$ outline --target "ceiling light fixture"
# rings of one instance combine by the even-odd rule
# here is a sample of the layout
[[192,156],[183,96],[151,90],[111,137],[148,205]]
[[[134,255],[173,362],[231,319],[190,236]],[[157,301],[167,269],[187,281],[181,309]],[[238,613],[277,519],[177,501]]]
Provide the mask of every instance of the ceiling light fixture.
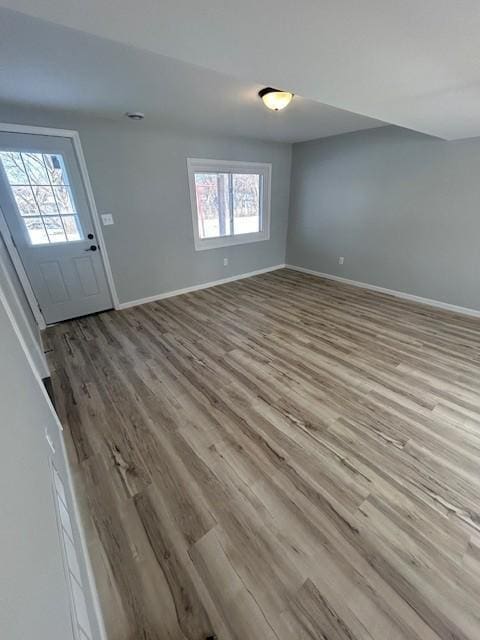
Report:
[[127,112],[125,115],[130,119],[135,121],[139,121],[144,119],[145,118],[145,114],[141,112]]
[[259,95],[266,107],[270,109],[275,111],[279,111],[283,109],[289,105],[293,98],[294,94],[290,92],[281,91],[270,87],[267,87],[259,91]]

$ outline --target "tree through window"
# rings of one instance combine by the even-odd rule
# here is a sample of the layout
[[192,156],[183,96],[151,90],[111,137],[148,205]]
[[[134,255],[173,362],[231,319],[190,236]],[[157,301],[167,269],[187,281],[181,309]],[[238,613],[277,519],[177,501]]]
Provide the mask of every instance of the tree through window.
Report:
[[192,207],[194,218],[194,231],[197,249],[225,245],[264,239],[268,236],[269,213],[270,165],[261,165],[254,163],[225,163],[221,161],[205,161],[189,159],[190,186],[192,197]]
[[59,154],[48,154],[28,152],[0,151],[0,158],[19,214],[24,224],[32,245],[76,241],[82,239],[82,233],[63,157]]

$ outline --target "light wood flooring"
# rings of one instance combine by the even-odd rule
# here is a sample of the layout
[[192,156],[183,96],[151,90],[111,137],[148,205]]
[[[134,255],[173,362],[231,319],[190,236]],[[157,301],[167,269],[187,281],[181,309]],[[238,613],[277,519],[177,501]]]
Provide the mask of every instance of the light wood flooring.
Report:
[[84,511],[90,549],[110,640],[200,640],[215,633],[219,640],[439,640],[480,640],[480,321],[295,272],[283,270],[119,312],[110,312],[58,325],[47,331],[55,393]]

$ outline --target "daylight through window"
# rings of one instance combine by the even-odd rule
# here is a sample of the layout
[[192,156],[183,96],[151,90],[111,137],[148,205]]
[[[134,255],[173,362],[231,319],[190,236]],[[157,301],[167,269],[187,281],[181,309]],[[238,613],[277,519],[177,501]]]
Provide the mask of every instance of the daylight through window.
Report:
[[192,202],[195,243],[197,249],[268,239],[270,182],[270,166],[253,163],[226,163],[218,161],[189,160],[189,173]]
[[20,216],[24,223],[31,245],[77,241],[82,239],[81,227],[77,214],[73,196],[63,158],[60,154],[47,154],[28,152],[0,151],[0,159]]

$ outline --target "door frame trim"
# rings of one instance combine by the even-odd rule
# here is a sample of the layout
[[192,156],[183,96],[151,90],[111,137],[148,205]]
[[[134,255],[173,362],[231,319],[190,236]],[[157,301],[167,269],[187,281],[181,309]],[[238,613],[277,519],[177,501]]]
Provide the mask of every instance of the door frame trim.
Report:
[[[70,130],[28,125],[4,123],[0,123],[0,132],[27,134],[66,138],[71,140],[85,190],[98,243],[100,247],[100,253],[112,302],[115,309],[119,308],[119,301],[98,212],[91,184],[80,138],[79,132],[75,130]],[[41,311],[18,252],[12,241],[8,226],[0,208],[0,229],[15,267],[36,320],[40,329],[45,329],[46,323]],[[9,231],[5,237],[5,230]]]
[[[5,279],[6,285],[9,289],[15,303],[19,315],[24,325],[32,343],[32,353],[30,354],[36,370],[41,378],[48,376],[50,373],[45,355],[39,343],[39,336],[35,336],[32,328],[18,296],[16,288],[4,263],[0,261],[0,271]],[[3,224],[3,213],[0,207],[0,235],[3,235],[1,228]],[[40,313],[38,318],[34,316],[36,323],[40,320],[43,322],[43,317]],[[18,266],[12,263],[20,281],[20,276],[17,270]],[[5,292],[0,282],[0,294],[3,289],[3,295],[5,298]],[[6,243],[8,255],[11,255],[9,248]],[[30,288],[30,284],[27,278],[26,284]],[[20,267],[23,271],[23,265],[20,261]],[[8,237],[9,233],[8,227],[6,227]],[[21,282],[23,289],[25,283]],[[29,306],[30,301],[26,295]],[[42,327],[38,326],[39,332]],[[16,324],[18,325],[17,319],[15,319]]]
[[40,330],[46,329],[46,323],[42,313],[30,282],[14,242],[3,212],[0,207],[0,234],[1,234],[15,269],[36,322]]

